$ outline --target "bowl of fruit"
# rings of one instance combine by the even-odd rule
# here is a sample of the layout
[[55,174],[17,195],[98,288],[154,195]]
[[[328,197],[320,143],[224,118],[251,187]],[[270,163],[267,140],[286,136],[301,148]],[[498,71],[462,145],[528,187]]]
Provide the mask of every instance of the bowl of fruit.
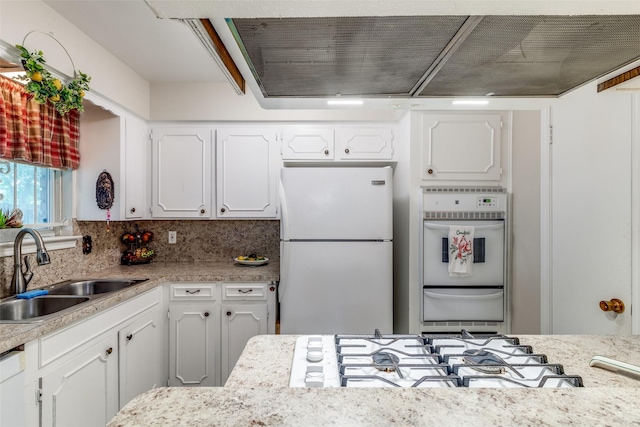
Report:
[[150,263],[152,259],[155,255],[155,251],[148,246],[153,238],[153,233],[150,231],[141,232],[136,224],[135,231],[123,234],[120,241],[127,246],[121,258],[121,265],[128,265],[145,264]]
[[237,264],[244,265],[255,266],[264,265],[269,262],[269,258],[263,256],[259,256],[254,253],[246,256],[239,256],[233,259]]

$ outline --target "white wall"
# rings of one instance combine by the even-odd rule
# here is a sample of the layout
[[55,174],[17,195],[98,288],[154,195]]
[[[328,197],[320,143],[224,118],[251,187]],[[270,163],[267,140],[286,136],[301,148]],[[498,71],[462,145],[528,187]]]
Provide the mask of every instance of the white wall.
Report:
[[238,95],[228,83],[161,83],[151,85],[151,120],[158,121],[310,121],[397,121],[405,112],[401,110],[382,109],[378,110],[359,107],[354,107],[337,110],[266,110],[261,107],[253,94],[249,91],[243,95]]
[[49,34],[58,39],[59,44],[45,34],[33,33],[28,36],[24,44],[29,51],[38,50],[43,51],[47,64],[67,75],[73,76],[73,66],[60,44],[67,50],[76,68],[89,75],[92,79],[90,85],[92,91],[103,95],[145,119],[149,119],[149,83],[65,19],[43,2],[39,0],[20,1],[2,0],[0,4],[0,39],[12,45],[21,44],[30,31],[37,31]]
[[540,334],[540,147],[540,111],[514,111],[512,122],[512,170],[511,241],[512,245],[511,310],[512,315],[511,332],[515,334]]

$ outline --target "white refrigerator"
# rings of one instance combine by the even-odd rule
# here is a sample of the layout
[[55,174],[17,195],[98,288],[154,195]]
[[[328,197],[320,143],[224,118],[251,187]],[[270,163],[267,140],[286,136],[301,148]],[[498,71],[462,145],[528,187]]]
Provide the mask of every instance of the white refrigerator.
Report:
[[346,167],[324,168],[292,167],[282,169],[280,188],[281,222],[281,263],[278,293],[280,305],[280,330],[282,334],[372,334],[376,329],[385,334],[393,333],[393,272],[392,169],[388,167]]

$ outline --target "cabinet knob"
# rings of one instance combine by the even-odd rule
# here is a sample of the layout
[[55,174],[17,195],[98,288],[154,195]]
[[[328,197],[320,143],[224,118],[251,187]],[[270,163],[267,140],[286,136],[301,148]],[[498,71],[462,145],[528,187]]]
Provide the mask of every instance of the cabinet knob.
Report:
[[206,213],[205,212],[205,209],[201,209],[200,212],[202,214]]
[[324,154],[327,155],[329,155],[329,150],[324,150]]
[[205,312],[204,315],[205,317],[209,317],[210,313],[209,312]]
[[131,213],[135,213],[136,210],[135,207],[131,208],[130,211]]
[[432,170],[431,168],[427,170],[428,175],[429,174],[433,174],[434,173],[433,168]]
[[346,154],[349,154],[349,149],[347,148],[344,150]]
[[132,336],[134,335],[130,334],[126,336],[127,341],[129,341],[134,337]]
[[227,210],[223,207],[223,208],[220,209],[220,212],[223,213]]
[[113,348],[111,347],[106,350],[106,354],[109,355],[113,352]]
[[227,311],[226,314],[227,316],[231,316],[232,314],[232,312],[231,311]]
[[270,286],[269,290],[273,292],[274,290],[275,292],[276,287],[274,286]]

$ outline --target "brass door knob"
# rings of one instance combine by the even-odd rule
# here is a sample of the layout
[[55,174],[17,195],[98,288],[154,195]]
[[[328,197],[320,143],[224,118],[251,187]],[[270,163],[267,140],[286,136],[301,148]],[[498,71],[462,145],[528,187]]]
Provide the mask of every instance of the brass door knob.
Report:
[[608,311],[612,311],[619,314],[624,312],[625,308],[624,302],[622,300],[613,298],[615,299],[613,299],[609,301],[600,301],[599,305],[601,309],[602,310],[606,312]]

